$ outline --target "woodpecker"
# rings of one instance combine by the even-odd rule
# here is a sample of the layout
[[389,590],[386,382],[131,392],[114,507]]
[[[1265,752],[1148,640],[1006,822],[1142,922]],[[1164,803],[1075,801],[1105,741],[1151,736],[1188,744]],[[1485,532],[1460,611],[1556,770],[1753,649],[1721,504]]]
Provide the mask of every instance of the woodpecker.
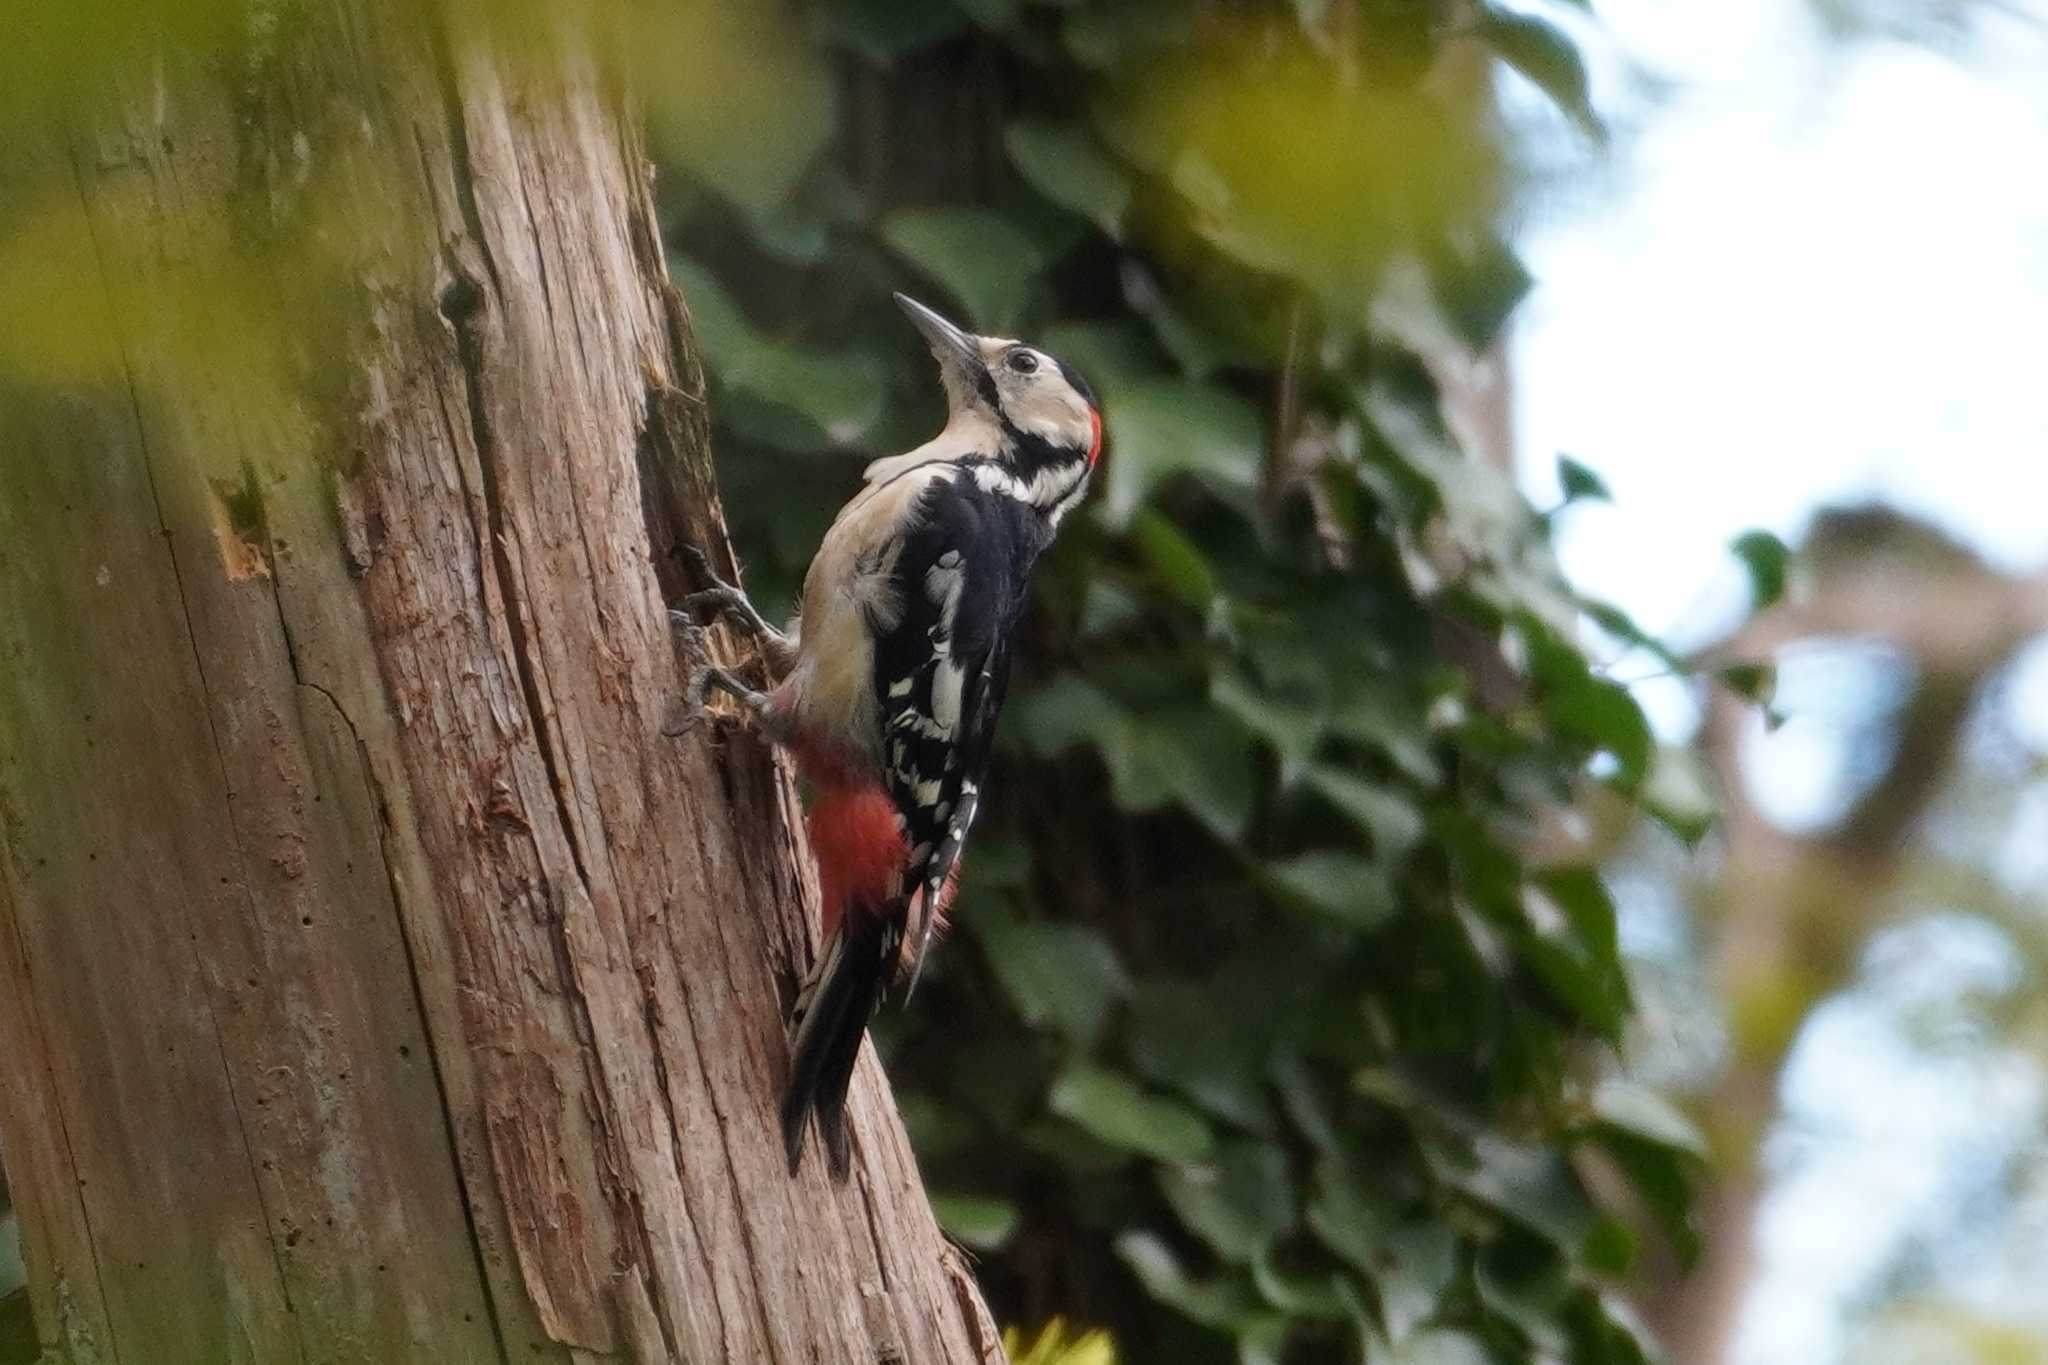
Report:
[[674,619],[700,661],[706,659],[697,613],[719,614],[756,639],[772,683],[760,692],[707,660],[692,671],[686,704],[700,713],[713,688],[734,700],[758,732],[793,753],[808,790],[807,825],[823,899],[823,946],[793,1011],[792,1065],[780,1116],[790,1172],[800,1169],[807,1121],[815,1113],[834,1179],[845,1179],[850,1163],[844,1101],[865,1027],[892,984],[914,989],[934,933],[952,898],[962,851],[979,807],[1030,574],[1064,519],[1082,501],[1102,449],[1103,421],[1092,390],[1068,364],[1017,340],[973,335],[901,293],[894,296],[936,359],[949,410],[943,431],[920,447],[867,465],[860,490],[835,518],[806,573],[798,617],[786,633],[770,626],[738,588],[718,580],[700,554],[690,555],[708,587],[689,596]]

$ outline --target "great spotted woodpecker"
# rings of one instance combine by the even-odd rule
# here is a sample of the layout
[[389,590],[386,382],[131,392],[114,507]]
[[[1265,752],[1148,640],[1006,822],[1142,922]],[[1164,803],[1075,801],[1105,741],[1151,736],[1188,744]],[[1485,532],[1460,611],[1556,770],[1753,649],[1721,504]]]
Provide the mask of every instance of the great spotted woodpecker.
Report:
[[[950,413],[941,434],[914,450],[870,463],[860,492],[837,515],[806,573],[799,618],[788,635],[768,626],[741,591],[716,579],[697,555],[698,574],[712,585],[685,600],[690,612],[718,612],[756,638],[773,682],[763,693],[707,661],[693,671],[687,704],[699,710],[713,687],[735,700],[761,734],[793,752],[809,790],[807,823],[822,890],[824,946],[795,1006],[793,1060],[780,1116],[791,1173],[800,1166],[807,1119],[815,1112],[835,1179],[850,1168],[845,1096],[866,1025],[893,981],[915,985],[934,932],[952,897],[963,846],[977,813],[1031,569],[1084,494],[1103,445],[1101,413],[1089,386],[1066,364],[1022,342],[970,334],[901,293],[895,297],[938,361]],[[702,636],[686,611],[676,621],[703,660]]]

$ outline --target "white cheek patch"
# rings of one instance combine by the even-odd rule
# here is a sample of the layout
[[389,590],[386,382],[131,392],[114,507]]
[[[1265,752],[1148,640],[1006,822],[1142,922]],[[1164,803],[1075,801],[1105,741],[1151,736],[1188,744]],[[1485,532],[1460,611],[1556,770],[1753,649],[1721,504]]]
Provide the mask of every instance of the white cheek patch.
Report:
[[1009,405],[1011,415],[1019,429],[1038,436],[1057,446],[1085,448],[1092,441],[1092,426],[1085,404],[1066,385],[1042,381],[1031,385],[1025,392],[1016,396]]

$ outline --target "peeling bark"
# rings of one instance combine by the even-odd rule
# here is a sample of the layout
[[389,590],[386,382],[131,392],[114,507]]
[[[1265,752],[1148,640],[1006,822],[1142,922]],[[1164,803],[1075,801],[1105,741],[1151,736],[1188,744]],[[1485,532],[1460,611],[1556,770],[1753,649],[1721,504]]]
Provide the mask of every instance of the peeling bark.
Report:
[[[512,49],[460,7],[433,14],[395,0],[340,0],[297,10],[238,64],[165,54],[145,78],[121,69],[78,96],[89,117],[0,164],[50,226],[52,278],[76,283],[74,363],[62,376],[0,377],[0,1145],[23,1219],[39,1336],[60,1362],[407,1361],[976,1362],[1002,1358],[971,1278],[937,1231],[879,1069],[865,1057],[853,1088],[854,1180],[784,1171],[773,1103],[786,1065],[782,1004],[809,951],[814,899],[788,774],[745,739],[661,733],[679,675],[664,615],[679,541],[725,547],[685,309],[667,282],[636,127],[587,32]],[[254,296],[292,315],[286,336],[237,311]]]

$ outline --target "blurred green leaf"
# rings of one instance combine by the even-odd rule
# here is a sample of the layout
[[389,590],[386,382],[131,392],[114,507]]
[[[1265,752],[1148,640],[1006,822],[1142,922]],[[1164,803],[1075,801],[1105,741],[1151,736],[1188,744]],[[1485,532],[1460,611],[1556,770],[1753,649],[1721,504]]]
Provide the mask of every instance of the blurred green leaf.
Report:
[[1385,925],[1395,913],[1395,900],[1387,876],[1378,864],[1362,856],[1332,851],[1316,851],[1271,865],[1268,872],[1278,886],[1302,903],[1354,929],[1369,931]]
[[1162,1168],[1157,1175],[1160,1192],[1185,1226],[1201,1238],[1225,1261],[1242,1263],[1258,1255],[1290,1230],[1296,1217],[1285,1152],[1270,1142],[1241,1139],[1219,1144],[1207,1161]]
[[1570,679],[1567,684],[1550,690],[1542,702],[1546,713],[1561,732],[1613,757],[1619,768],[1620,780],[1631,789],[1640,784],[1647,774],[1655,746],[1654,735],[1636,700],[1622,684],[1588,674]]
[[948,1236],[975,1250],[989,1252],[1000,1250],[1014,1235],[1021,1219],[1015,1205],[1003,1200],[961,1195],[933,1194],[930,1201],[934,1216]]
[[1589,467],[1568,456],[1559,455],[1556,471],[1566,503],[1582,501],[1612,502],[1612,495],[1603,479]]
[[1095,143],[1084,124],[1041,121],[1014,122],[1005,130],[1004,142],[1011,159],[1025,179],[1046,198],[1091,221],[1113,237],[1118,236],[1133,193],[1128,178]]
[[1130,991],[1130,983],[1108,941],[1086,926],[1063,922],[1020,920],[995,905],[983,904],[969,921],[985,949],[989,967],[1024,1020],[1035,1027],[1051,1027],[1078,1044],[1090,1045],[1099,1033],[1111,1006]]
[[1565,868],[1543,872],[1524,889],[1523,902],[1531,932],[1523,944],[1528,960],[1542,981],[1602,1036],[1617,1042],[1629,1002],[1627,979],[1620,959],[1613,904],[1597,875],[1589,869]]
[[727,420],[746,421],[750,433],[765,443],[807,454],[827,445],[849,445],[861,439],[879,419],[886,391],[879,360],[864,353],[829,354],[785,345],[759,334],[709,272],[685,258],[671,257],[670,271],[685,300],[708,367],[727,392]]
[[885,220],[881,232],[885,241],[914,268],[941,284],[968,313],[954,322],[986,334],[1001,334],[1018,323],[1037,276],[1047,263],[1037,242],[1001,215],[987,209],[961,207],[896,211]]
[[1307,1209],[1307,1223],[1323,1243],[1366,1275],[1378,1297],[1382,1326],[1390,1342],[1401,1343],[1436,1312],[1440,1300],[1451,1285],[1457,1269],[1456,1238],[1444,1223],[1399,1215],[1376,1194],[1351,1157],[1339,1156],[1317,1163],[1314,1195]]
[[1234,669],[1218,670],[1210,682],[1210,699],[1251,731],[1267,741],[1285,759],[1297,765],[1313,755],[1321,737],[1319,718],[1314,709],[1285,702],[1254,690],[1253,685]]
[[1478,1257],[1473,1281],[1485,1306],[1514,1323],[1537,1349],[1559,1359],[1571,1358],[1570,1334],[1560,1315],[1573,1286],[1558,1259],[1521,1257],[1519,1265],[1504,1255],[1492,1254]]
[[1777,603],[1785,593],[1790,557],[1790,551],[1783,541],[1768,531],[1752,530],[1737,537],[1729,546],[1749,576],[1752,598],[1751,611],[1760,612]]
[[1153,509],[1147,508],[1139,511],[1130,524],[1130,536],[1163,586],[1184,604],[1205,611],[1218,591],[1215,575],[1201,550],[1170,521]]
[[1311,786],[1371,836],[1376,858],[1389,865],[1405,856],[1419,842],[1425,831],[1424,819],[1402,790],[1369,781],[1330,766],[1315,766],[1309,769],[1306,779]]
[[1055,1082],[1047,1104],[1054,1113],[1074,1122],[1105,1143],[1167,1162],[1201,1161],[1213,1148],[1213,1135],[1200,1115],[1180,1103],[1147,1092],[1125,1077],[1090,1063],[1078,1062],[1069,1065]]
[[1591,105],[1587,73],[1577,46],[1556,26],[1535,15],[1489,8],[1479,20],[1479,34],[1498,56],[1545,93],[1588,136],[1597,141],[1605,139],[1605,129]]
[[1131,1003],[1128,1045],[1132,1065],[1150,1080],[1179,1092],[1209,1113],[1247,1129],[1263,1131],[1271,1126],[1263,1096],[1264,1064],[1271,1045],[1265,1018],[1248,1018],[1241,1012],[1217,1009],[1214,988],[1173,980],[1153,980],[1142,986]]
[[1150,1233],[1134,1232],[1117,1237],[1114,1249],[1151,1296],[1195,1322],[1220,1329],[1239,1329],[1267,1315],[1244,1276],[1220,1275],[1203,1282],[1190,1278],[1166,1242]]
[[1249,492],[1255,486],[1262,460],[1263,437],[1259,415],[1247,402],[1219,388],[1193,383],[1155,382],[1133,385],[1106,412],[1111,448],[1102,513],[1114,526],[1126,524],[1156,486],[1179,473],[1192,474],[1217,489]]
[[1567,1255],[1577,1255],[1598,1218],[1566,1161],[1556,1151],[1484,1135],[1472,1141],[1469,1153],[1455,1154],[1442,1144],[1432,1143],[1425,1148],[1432,1166],[1442,1180],[1526,1229],[1550,1241]]

